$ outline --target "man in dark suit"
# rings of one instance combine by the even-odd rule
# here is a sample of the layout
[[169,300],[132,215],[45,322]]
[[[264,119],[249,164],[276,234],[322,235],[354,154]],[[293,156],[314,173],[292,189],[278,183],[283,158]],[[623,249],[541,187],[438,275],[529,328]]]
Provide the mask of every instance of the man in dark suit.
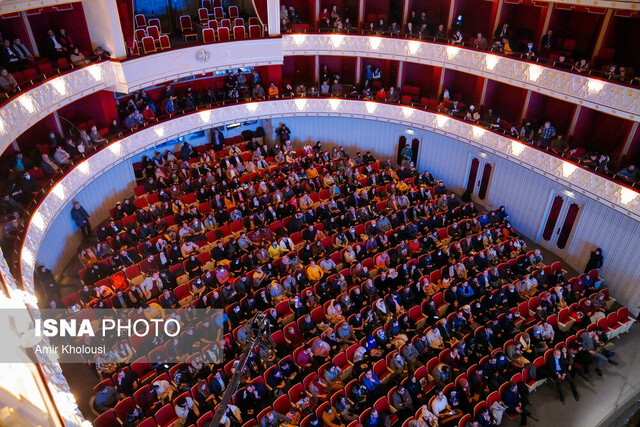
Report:
[[66,48],[62,44],[53,31],[54,30],[48,30],[47,35],[44,40],[44,52],[46,56],[55,61],[57,59],[64,56],[68,53]]
[[9,40],[7,38],[0,46],[0,63],[10,71],[17,71],[22,69],[19,55],[14,51]]
[[528,402],[527,398],[519,388],[517,383],[513,382],[510,382],[502,398],[504,403],[507,407],[505,412],[510,415],[520,415],[521,419],[520,426],[526,426],[528,417],[532,418],[534,421],[538,421],[537,417],[528,411],[525,407]]
[[574,397],[578,402],[579,396],[576,389],[574,380],[572,378],[569,373],[567,362],[564,358],[560,349],[556,348],[546,362],[550,377],[555,383],[556,388],[559,394],[561,401],[564,401],[564,394],[562,390],[562,382],[566,380],[569,384]]
[[128,294],[123,294],[123,292],[119,290],[118,290],[115,297],[113,297],[113,307],[117,309],[126,308],[132,308],[134,305],[131,299]]

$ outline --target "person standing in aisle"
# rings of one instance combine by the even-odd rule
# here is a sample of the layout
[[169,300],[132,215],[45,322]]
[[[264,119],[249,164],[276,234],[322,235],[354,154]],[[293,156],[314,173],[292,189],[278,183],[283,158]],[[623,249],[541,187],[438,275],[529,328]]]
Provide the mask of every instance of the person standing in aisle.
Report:
[[81,229],[82,234],[85,239],[88,239],[92,234],[91,227],[89,221],[90,216],[87,212],[78,201],[74,200],[73,202],[73,206],[71,210],[71,216],[77,227]]

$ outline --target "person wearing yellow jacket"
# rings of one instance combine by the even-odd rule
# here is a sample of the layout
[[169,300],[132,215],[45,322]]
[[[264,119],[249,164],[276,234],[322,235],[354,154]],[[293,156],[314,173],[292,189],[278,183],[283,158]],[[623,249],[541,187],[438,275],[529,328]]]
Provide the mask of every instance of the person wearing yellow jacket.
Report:
[[314,260],[311,260],[309,265],[306,270],[309,281],[316,282],[323,278],[324,273],[322,269],[317,265],[316,264]]
[[321,417],[323,425],[327,427],[344,427],[344,423],[341,423],[340,417],[336,410],[333,406],[328,406],[323,412]]

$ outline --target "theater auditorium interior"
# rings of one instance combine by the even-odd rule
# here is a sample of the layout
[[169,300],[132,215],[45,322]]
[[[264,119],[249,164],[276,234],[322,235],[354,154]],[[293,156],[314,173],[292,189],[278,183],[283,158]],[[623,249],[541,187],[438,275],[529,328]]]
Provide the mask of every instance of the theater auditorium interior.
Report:
[[[640,37],[640,0],[84,0],[8,0],[0,2],[0,301],[3,331],[0,358],[0,426],[403,427],[526,425],[548,427],[640,426],[640,273],[640,55],[632,42]],[[47,316],[99,323],[99,319],[174,321],[179,327],[175,335],[127,334],[107,342],[104,325],[95,336],[66,337],[78,352],[75,359],[41,351],[27,336]]]

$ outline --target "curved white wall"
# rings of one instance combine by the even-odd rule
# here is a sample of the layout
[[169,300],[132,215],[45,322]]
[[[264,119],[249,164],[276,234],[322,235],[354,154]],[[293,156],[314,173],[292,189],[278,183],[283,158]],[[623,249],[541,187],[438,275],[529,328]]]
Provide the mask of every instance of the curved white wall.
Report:
[[[94,229],[100,222],[109,217],[109,209],[115,206],[118,201],[132,196],[136,183],[131,161],[125,161],[107,170],[88,186],[78,193],[75,199],[79,201],[91,216],[90,223]],[[71,205],[49,226],[49,230],[42,240],[42,247],[47,249],[38,253],[37,263],[45,265],[57,274],[61,272],[72,258],[76,256],[77,250],[82,242],[82,235],[71,219],[70,213]]]
[[[300,99],[241,104],[192,114],[150,127],[114,143],[86,160],[63,179],[42,202],[29,225],[22,251],[21,265],[23,282],[27,290],[33,291],[33,270],[36,259],[40,259],[42,243],[58,221],[68,221],[69,202],[105,172],[160,142],[201,129],[244,120],[259,119],[284,120],[292,127],[294,138],[329,140],[345,145],[352,145],[362,150],[369,149],[379,154],[393,156],[400,132],[410,127],[415,136],[423,140],[418,166],[429,169],[455,190],[463,187],[468,154],[481,151],[494,158],[496,166],[489,199],[497,204],[505,204],[512,214],[515,226],[533,238],[542,220],[542,213],[552,189],[560,191],[570,188],[585,205],[574,235],[564,257],[572,267],[581,270],[590,251],[597,245],[603,248],[607,257],[603,272],[617,298],[635,313],[640,301],[640,253],[637,249],[640,226],[637,219],[640,210],[638,193],[624,188],[614,183],[508,138],[448,117],[400,106],[359,101]],[[99,200],[105,196],[97,192],[86,192]]]

